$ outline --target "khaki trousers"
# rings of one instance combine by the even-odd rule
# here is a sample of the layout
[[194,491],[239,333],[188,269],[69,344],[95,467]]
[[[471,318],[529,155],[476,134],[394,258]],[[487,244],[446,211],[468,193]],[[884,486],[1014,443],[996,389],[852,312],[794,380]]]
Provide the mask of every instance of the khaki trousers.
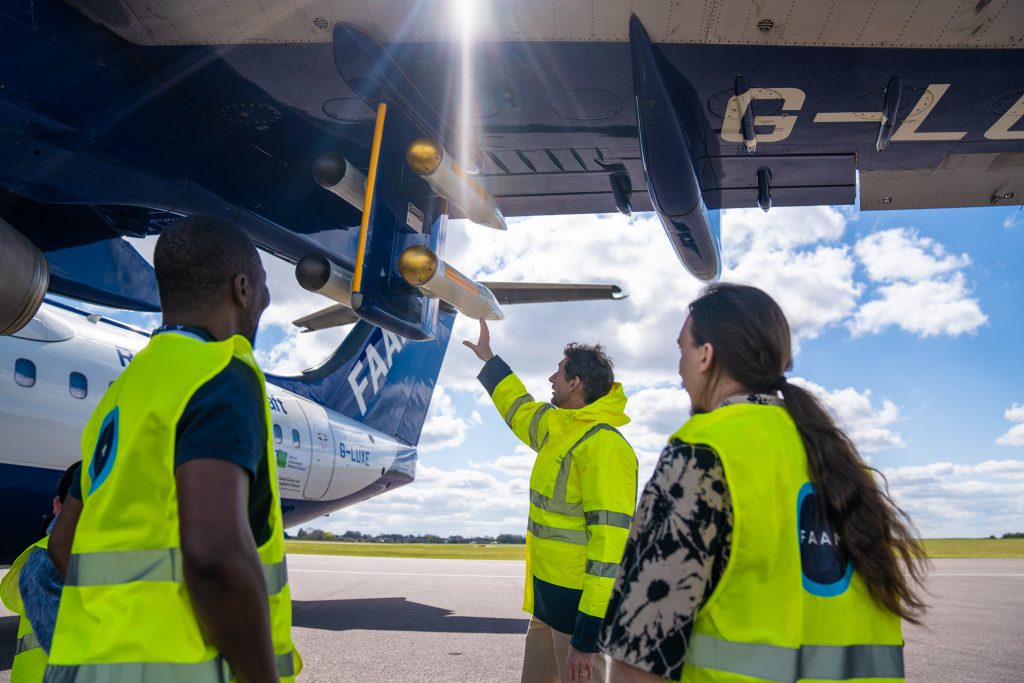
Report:
[[[565,667],[571,635],[559,632],[533,616],[530,622],[526,640],[521,683],[570,683]],[[607,656],[602,653],[595,653],[591,683],[607,683]]]

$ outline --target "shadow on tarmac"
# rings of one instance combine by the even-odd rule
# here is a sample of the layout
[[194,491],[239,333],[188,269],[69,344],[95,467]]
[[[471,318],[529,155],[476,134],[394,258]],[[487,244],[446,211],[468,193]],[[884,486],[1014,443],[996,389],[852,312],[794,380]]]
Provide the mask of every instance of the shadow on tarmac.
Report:
[[409,601],[403,597],[363,599],[306,601],[293,601],[293,626],[338,631],[362,629],[367,630],[452,633],[526,634],[529,619],[494,618],[488,617],[454,616],[451,610]]
[[15,616],[5,616],[0,618],[0,671],[7,671],[11,669],[14,655],[14,650],[18,627],[19,617]]

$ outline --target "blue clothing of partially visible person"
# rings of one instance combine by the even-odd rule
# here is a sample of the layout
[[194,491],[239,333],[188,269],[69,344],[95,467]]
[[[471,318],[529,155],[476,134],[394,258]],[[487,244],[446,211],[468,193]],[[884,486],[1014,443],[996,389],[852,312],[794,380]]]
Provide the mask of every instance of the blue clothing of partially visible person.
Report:
[[[49,654],[58,611],[63,584],[60,574],[52,562],[45,548],[34,548],[21,568],[19,579],[19,589],[26,616],[44,651]],[[47,530],[47,535],[53,530],[53,521]]]

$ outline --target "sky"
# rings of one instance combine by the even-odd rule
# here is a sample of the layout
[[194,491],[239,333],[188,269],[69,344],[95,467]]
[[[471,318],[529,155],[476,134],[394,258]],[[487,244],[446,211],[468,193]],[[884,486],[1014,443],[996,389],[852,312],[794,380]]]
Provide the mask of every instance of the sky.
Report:
[[[893,498],[911,517],[922,537],[980,537],[1024,530],[1024,262],[1024,212],[1005,208],[863,212],[847,206],[723,211],[722,219],[723,280],[760,286],[779,302],[791,323],[796,349],[790,379],[816,392],[847,431],[866,460],[883,474]],[[511,218],[504,233],[462,221],[450,222],[445,259],[461,271],[481,280],[618,284],[630,296],[622,301],[506,306],[506,320],[492,324],[492,346],[540,401],[550,398],[549,378],[569,341],[603,344],[615,364],[615,374],[629,396],[626,411],[633,421],[621,430],[637,452],[642,489],[667,439],[688,417],[689,402],[678,377],[676,339],[689,303],[703,286],[682,269],[655,214]],[[416,482],[305,525],[337,532],[485,535],[525,532],[532,452],[512,435],[475,377],[482,363],[460,342],[477,337],[477,322],[458,317],[420,443]],[[290,321],[332,303],[298,288],[290,265],[265,254],[272,299],[257,339],[257,358],[268,372],[289,372],[313,366],[337,348],[345,330],[299,334]],[[135,245],[148,257],[152,239]],[[129,322],[152,322],[121,314]]]

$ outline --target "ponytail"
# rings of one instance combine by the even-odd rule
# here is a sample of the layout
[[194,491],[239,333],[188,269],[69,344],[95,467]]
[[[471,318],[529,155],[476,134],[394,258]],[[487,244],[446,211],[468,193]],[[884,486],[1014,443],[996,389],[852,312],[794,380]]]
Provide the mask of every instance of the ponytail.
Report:
[[842,540],[841,546],[877,603],[910,622],[919,625],[926,606],[920,596],[926,563],[923,546],[916,536],[911,521],[873,477],[872,473],[882,475],[865,464],[851,440],[837,425],[818,399],[806,390],[785,380],[783,373],[791,367],[791,343],[789,325],[779,305],[764,292],[754,287],[720,283],[708,287],[690,306],[691,333],[696,344],[711,343],[717,369],[751,392],[764,393],[780,391],[806,451],[809,476],[826,521]]
[[850,439],[834,422],[815,396],[802,387],[785,382],[780,389],[788,411],[798,430],[806,452],[810,479],[814,485],[817,499],[831,528],[840,536],[843,549],[877,603],[911,623],[920,624],[926,606],[919,594],[926,566],[924,548],[914,532],[911,520],[893,501],[886,488],[881,488],[871,473],[881,474],[866,465]]

